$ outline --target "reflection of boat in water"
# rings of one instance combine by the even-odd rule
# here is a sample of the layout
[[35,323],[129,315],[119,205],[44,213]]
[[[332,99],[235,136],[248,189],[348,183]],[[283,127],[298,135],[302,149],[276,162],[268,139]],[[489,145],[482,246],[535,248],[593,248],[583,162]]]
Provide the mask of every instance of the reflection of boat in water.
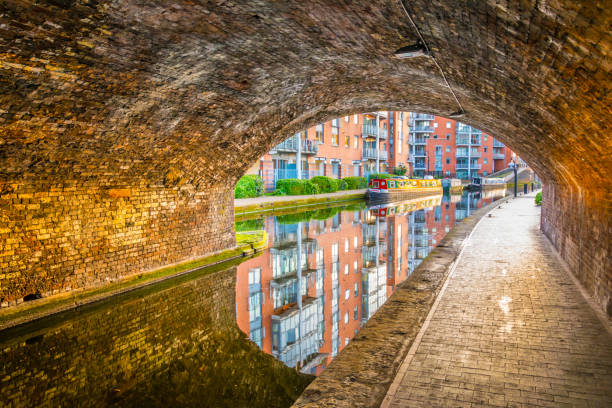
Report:
[[389,202],[383,203],[369,207],[369,211],[371,215],[381,217],[408,213],[423,209],[441,205],[443,195],[441,194],[431,196],[414,198],[410,200],[406,200],[398,202]]
[[368,199],[373,200],[379,200],[402,199],[410,198],[416,195],[421,195],[428,193],[433,194],[442,193],[442,186],[440,180],[432,179],[411,179],[399,176],[386,179],[371,179],[368,186]]

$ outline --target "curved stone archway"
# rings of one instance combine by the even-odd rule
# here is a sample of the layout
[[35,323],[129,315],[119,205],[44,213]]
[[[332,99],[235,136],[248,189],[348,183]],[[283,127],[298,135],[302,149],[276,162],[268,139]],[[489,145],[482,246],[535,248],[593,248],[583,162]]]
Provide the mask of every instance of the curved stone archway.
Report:
[[[424,111],[446,116],[458,107],[431,58],[395,59],[392,52],[419,39],[398,0],[285,2],[185,1],[177,0],[160,2],[68,0],[27,1],[11,0],[0,5],[0,208],[1,212],[0,297],[7,303],[39,290],[44,293],[88,286],[213,252],[233,244],[231,186],[256,158],[288,135],[307,126],[349,113],[379,109]],[[404,3],[467,113],[461,120],[494,135],[526,159],[546,183],[542,227],[578,277],[607,312],[612,315],[610,189],[607,180],[612,169],[610,123],[610,61],[612,9],[594,1],[500,1],[418,0]]]

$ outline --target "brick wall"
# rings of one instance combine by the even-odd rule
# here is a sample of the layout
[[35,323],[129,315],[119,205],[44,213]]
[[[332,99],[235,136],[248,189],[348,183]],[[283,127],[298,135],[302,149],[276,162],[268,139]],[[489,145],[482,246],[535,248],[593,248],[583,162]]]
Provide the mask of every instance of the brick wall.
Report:
[[541,229],[547,235],[562,257],[567,263],[571,271],[608,315],[612,317],[612,240],[612,226],[610,210],[612,206],[611,197],[597,196],[590,193],[572,191],[568,186],[544,185],[543,192]]
[[104,284],[122,277],[150,270],[233,246],[235,242],[233,228],[233,196],[229,190],[220,188],[197,191],[186,185],[174,188],[138,186],[124,186],[116,188],[73,186],[52,187],[41,191],[33,185],[20,185],[6,186],[0,197],[1,224],[0,235],[3,244],[0,250],[0,298],[4,306],[15,304],[27,295],[39,292],[44,296],[67,290]]
[[3,351],[0,357],[0,405],[5,406],[149,406],[288,406],[301,392],[310,380],[265,354],[238,329],[235,319],[235,283],[236,267],[222,272],[160,284],[111,299],[100,305],[91,305],[81,310],[64,314],[58,319],[47,319],[24,328],[3,333],[0,342]]

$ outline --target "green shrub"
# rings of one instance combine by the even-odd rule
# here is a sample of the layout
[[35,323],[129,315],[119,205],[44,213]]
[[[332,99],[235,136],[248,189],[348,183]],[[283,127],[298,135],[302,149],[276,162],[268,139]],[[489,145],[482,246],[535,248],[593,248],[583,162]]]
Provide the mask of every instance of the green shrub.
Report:
[[365,178],[363,177],[347,177],[342,180],[347,183],[347,188],[345,189],[349,190],[362,189],[367,187],[367,182]]
[[342,179],[337,179],[336,181],[338,186],[337,190],[339,191],[343,191],[348,189],[348,185],[346,181]]
[[372,173],[374,174],[370,174],[368,178],[368,184],[371,179],[386,179],[394,177],[394,175],[386,173]]
[[264,191],[264,185],[263,180],[260,176],[256,175],[245,175],[240,179],[236,185],[235,190],[235,198],[248,198],[257,197],[263,195]]
[[540,192],[538,192],[535,197],[535,204],[539,206],[540,205],[542,204],[542,193]]
[[276,189],[273,195],[308,195],[317,194],[320,193],[319,186],[313,183],[309,180],[291,179],[281,179],[276,182]]
[[320,193],[331,193],[337,191],[339,186],[337,180],[329,177],[323,176],[314,176],[310,181],[314,184],[318,186]]

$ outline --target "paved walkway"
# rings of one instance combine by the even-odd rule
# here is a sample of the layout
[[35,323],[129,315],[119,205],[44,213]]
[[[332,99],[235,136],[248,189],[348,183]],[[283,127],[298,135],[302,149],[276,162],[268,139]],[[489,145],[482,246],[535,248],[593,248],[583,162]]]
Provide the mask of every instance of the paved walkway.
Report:
[[474,407],[489,406],[512,407],[612,407],[612,337],[561,266],[548,241],[539,231],[539,208],[534,206],[533,193],[502,205],[502,209],[493,210],[491,218],[486,217],[474,232],[448,284],[412,358],[410,354],[402,366],[382,406],[401,407]]
[[346,190],[333,193],[328,193],[313,195],[283,196],[264,196],[252,198],[236,199],[234,201],[234,207],[243,207],[260,204],[269,203],[290,203],[301,200],[318,199],[322,200],[329,198],[336,198],[341,200],[343,196],[348,196],[360,194],[365,195],[368,189],[360,189],[356,190]]

